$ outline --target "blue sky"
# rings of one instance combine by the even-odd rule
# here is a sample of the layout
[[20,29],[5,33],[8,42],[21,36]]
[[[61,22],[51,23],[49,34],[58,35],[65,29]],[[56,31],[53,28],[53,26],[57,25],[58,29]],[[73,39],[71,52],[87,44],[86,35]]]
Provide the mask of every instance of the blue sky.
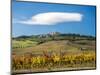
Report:
[[[95,28],[96,27],[95,23],[96,7],[94,6],[84,6],[74,5],[60,4],[56,4],[42,3],[38,3],[32,2],[34,3],[28,2],[15,2],[15,0],[12,4],[12,36],[16,36],[25,35],[30,35],[45,34],[50,32],[54,32],[69,33],[76,33],[84,35],[90,35],[95,36],[96,31]],[[60,13],[62,15],[64,13],[66,17],[62,17],[62,16],[59,17],[59,14],[58,15],[54,14],[55,12],[57,13]],[[48,20],[45,20],[44,16],[48,16]],[[48,15],[51,13],[50,12],[54,12],[53,13],[52,15]],[[46,14],[43,15],[43,13],[49,13],[49,14],[46,15]],[[58,18],[55,18],[58,17],[63,20],[59,20]],[[34,19],[38,20],[34,23]],[[72,13],[70,14],[71,16],[68,15],[68,13]],[[40,17],[40,15],[42,12],[42,16]],[[37,18],[37,14],[39,17],[39,18]],[[77,16],[75,16],[75,15],[76,12],[76,15],[79,15]],[[32,21],[31,25],[30,22],[30,21]],[[82,16],[81,18],[80,16],[81,14]],[[49,24],[46,23],[50,22],[49,23]],[[56,17],[54,17],[55,15]],[[58,20],[55,20],[56,19]]]

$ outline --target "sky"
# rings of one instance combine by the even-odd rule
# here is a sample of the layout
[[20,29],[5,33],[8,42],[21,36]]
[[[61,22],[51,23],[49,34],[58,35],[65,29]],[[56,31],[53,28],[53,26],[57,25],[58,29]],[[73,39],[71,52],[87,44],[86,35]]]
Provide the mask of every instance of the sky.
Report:
[[86,6],[80,5],[64,4],[45,3],[31,2],[19,2],[13,1],[12,4],[12,36],[14,37],[24,35],[31,35],[46,34],[50,32],[54,32],[67,33],[74,33],[84,35],[88,35],[95,36],[96,34],[96,7],[94,6]]

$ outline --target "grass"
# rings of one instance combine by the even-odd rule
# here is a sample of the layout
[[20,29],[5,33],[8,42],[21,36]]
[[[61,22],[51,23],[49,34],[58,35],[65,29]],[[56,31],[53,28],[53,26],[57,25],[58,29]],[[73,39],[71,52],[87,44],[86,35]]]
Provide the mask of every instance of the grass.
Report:
[[33,46],[37,44],[37,42],[29,41],[31,40],[21,41],[13,40],[12,43],[13,44],[13,48],[24,48]]

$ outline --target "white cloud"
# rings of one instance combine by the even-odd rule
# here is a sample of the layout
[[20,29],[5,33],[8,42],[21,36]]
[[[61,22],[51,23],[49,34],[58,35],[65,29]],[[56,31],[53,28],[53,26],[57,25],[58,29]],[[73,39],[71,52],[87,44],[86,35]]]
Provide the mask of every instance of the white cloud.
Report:
[[31,25],[53,25],[64,22],[80,22],[82,19],[83,15],[79,13],[71,13],[57,12],[49,12],[47,13],[42,13],[32,16],[31,19],[27,20],[18,21],[18,23],[26,24]]

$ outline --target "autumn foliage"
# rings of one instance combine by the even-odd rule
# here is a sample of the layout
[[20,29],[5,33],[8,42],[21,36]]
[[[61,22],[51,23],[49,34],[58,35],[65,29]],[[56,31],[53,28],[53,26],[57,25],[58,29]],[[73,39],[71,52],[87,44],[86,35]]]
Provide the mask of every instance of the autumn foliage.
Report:
[[60,53],[62,54],[57,54],[55,53],[49,54],[45,52],[43,52],[43,55],[41,55],[35,56],[31,54],[23,55],[18,55],[20,56],[13,54],[12,57],[12,69],[15,70],[31,69],[38,68],[42,68],[40,67],[44,68],[45,67],[49,69],[50,67],[64,65],[73,67],[74,66],[78,64],[79,65],[92,63],[95,64],[96,58],[95,53],[92,52],[92,53],[85,52],[77,54],[71,54],[63,53],[65,54]]

